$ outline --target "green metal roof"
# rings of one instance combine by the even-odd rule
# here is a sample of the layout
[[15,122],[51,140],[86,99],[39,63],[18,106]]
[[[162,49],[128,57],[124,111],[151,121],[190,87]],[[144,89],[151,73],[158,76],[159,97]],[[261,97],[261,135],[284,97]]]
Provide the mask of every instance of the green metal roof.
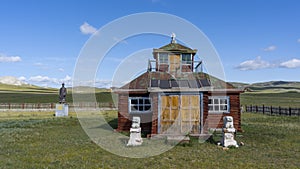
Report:
[[162,47],[161,47],[158,49],[154,49],[153,52],[162,52],[175,51],[185,53],[196,53],[197,51],[196,49],[192,49],[180,44],[176,43],[170,43],[166,45]]

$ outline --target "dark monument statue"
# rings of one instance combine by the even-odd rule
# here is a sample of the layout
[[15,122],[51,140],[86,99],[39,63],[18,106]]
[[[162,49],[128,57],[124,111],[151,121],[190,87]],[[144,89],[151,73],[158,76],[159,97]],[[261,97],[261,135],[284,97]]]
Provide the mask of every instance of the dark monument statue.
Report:
[[61,104],[64,103],[62,104],[66,103],[66,98],[67,90],[64,86],[64,83],[62,83],[62,86],[59,91],[59,103]]

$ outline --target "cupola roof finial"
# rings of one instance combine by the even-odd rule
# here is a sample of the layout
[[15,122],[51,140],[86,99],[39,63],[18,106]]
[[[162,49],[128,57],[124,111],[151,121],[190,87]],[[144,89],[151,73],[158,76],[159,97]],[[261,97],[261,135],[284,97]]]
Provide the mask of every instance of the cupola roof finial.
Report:
[[171,43],[176,43],[176,34],[173,32],[171,35]]

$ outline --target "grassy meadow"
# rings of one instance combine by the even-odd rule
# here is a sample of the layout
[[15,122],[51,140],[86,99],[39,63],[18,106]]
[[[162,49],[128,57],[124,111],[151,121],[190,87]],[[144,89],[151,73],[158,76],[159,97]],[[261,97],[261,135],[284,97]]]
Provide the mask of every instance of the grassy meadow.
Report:
[[[244,142],[246,146],[224,150],[215,144],[221,139],[220,133],[215,133],[213,137],[204,143],[199,143],[197,138],[192,138],[190,143],[182,144],[176,146],[172,149],[157,156],[150,157],[146,159],[134,159],[117,156],[103,149],[92,141],[83,130],[77,118],[76,113],[70,112],[68,117],[57,118],[53,116],[54,112],[16,112],[2,111],[0,114],[0,168],[94,168],[300,168],[300,143],[300,117],[270,116],[252,113],[243,113],[242,118],[242,129],[245,131],[237,134],[236,139],[239,142]],[[58,99],[57,89],[41,89],[30,86],[26,89],[17,87],[10,90],[4,86],[0,87],[0,103],[55,103]],[[298,92],[282,92],[276,93],[268,91],[269,92],[249,92],[241,94],[241,105],[267,105],[289,107],[300,107],[300,98]],[[97,112],[102,114],[113,128],[117,127],[117,111]],[[96,98],[98,102],[112,102],[111,93],[106,91],[96,91]],[[70,91],[67,97],[68,102],[72,102],[72,94]]]
[[273,106],[292,107],[300,107],[300,93],[296,92],[282,92],[278,93],[266,92],[245,92],[247,93],[242,93],[240,97],[241,105],[258,105]]
[[[30,92],[0,92],[0,103],[56,103],[59,101],[58,94],[59,93],[42,93],[36,92],[38,93]],[[97,92],[96,94],[95,92],[96,100],[99,102],[113,102],[112,99],[111,92]],[[69,103],[73,102],[72,93],[68,93],[70,94],[67,94],[66,99]],[[86,94],[81,94],[84,99],[85,95]]]
[[[300,132],[299,117],[289,117],[269,116],[257,114],[244,113],[242,117],[242,123],[243,133],[238,133],[236,139],[239,142],[244,142],[246,146],[224,150],[215,144],[221,139],[220,134],[215,134],[212,139],[204,143],[199,143],[197,139],[192,139],[190,143],[175,146],[174,148],[162,154],[144,159],[134,159],[117,156],[106,151],[91,141],[82,129],[74,113],[70,113],[70,117],[59,118],[53,117],[53,112],[36,112],[32,113],[28,112],[4,114],[8,112],[0,112],[0,168],[300,168],[300,146],[299,142],[300,138],[300,134],[294,134]],[[110,122],[117,118],[117,111],[107,111],[102,113],[110,123],[112,127],[116,127],[116,122]]]

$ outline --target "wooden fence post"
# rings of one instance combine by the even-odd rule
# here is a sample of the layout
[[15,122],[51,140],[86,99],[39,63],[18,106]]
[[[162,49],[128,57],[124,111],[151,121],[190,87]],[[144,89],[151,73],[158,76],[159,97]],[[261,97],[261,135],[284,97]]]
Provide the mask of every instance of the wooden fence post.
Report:
[[263,114],[265,114],[265,109],[264,104],[262,108],[263,110]]
[[270,106],[270,112],[271,116],[273,112],[272,107],[273,106]]
[[279,115],[281,115],[281,107],[279,105]]
[[289,116],[293,115],[292,114],[291,107],[289,107]]

